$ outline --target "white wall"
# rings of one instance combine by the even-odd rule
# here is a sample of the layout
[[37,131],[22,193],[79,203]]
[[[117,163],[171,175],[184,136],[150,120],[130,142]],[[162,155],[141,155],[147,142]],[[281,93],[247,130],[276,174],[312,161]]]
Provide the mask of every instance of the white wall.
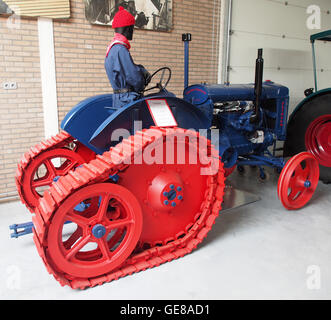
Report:
[[[264,80],[271,80],[289,87],[290,91],[290,111],[304,98],[304,90],[314,86],[311,46],[309,38],[311,34],[331,29],[331,0],[291,0],[287,1],[273,0],[233,0],[231,29],[233,33],[230,38],[230,68],[229,77],[230,83],[243,83],[254,82],[255,75],[254,71],[258,48],[264,48]],[[331,42],[316,42],[319,89],[331,87]],[[310,14],[306,13],[307,7],[313,4],[319,6],[321,10],[321,30],[309,30],[305,24]]]

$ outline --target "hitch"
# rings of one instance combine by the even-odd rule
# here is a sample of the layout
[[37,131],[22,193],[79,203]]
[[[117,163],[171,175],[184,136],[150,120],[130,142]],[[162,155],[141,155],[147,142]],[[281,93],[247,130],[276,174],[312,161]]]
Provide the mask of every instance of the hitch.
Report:
[[[14,224],[9,226],[9,229],[14,231],[10,234],[11,239],[12,238],[17,238],[21,236],[29,234],[33,232],[32,230],[34,226],[33,223],[34,222],[28,222],[26,223],[18,224]],[[21,229],[23,230],[18,230]]]
[[[9,228],[10,230],[14,230],[10,235],[11,238],[16,238],[29,234],[33,232],[32,230],[34,226],[32,222],[26,222],[28,223],[16,224],[10,225]],[[81,212],[85,210],[85,209],[89,207],[89,205],[83,202],[78,204],[75,208],[76,211],[80,211]],[[115,175],[109,177],[115,182],[117,182],[119,178],[119,177],[116,173]],[[71,221],[67,221],[63,224],[67,224],[72,222]],[[18,230],[21,229],[23,230]]]
[[[14,231],[10,234],[11,239],[12,238],[16,238],[29,234],[30,234],[34,231],[32,230],[34,227],[33,222],[28,222],[26,223],[18,224],[14,224],[9,226],[9,229]],[[72,221],[67,221],[63,223],[66,224],[72,223],[70,222]],[[18,230],[21,229],[23,230]]]

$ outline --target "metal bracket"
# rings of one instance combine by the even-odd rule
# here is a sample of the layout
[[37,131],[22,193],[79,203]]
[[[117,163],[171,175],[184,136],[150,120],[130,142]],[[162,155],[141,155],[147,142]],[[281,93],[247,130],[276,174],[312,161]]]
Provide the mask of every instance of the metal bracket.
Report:
[[[18,224],[14,224],[9,226],[9,229],[14,231],[10,234],[11,239],[12,238],[16,238],[29,234],[33,233],[33,230],[32,230],[34,227],[33,222],[28,222],[26,223]],[[67,221],[63,223],[66,224],[72,223],[70,222],[72,221]],[[80,204],[76,207],[78,211],[78,206],[82,205]],[[81,209],[83,209],[82,206]],[[21,229],[23,230],[20,230]]]
[[[11,238],[17,238],[21,236],[29,234],[33,232],[32,230],[34,226],[32,222],[27,222],[29,223],[16,224],[10,225],[9,228],[10,230],[14,230],[13,231],[10,235]],[[23,230],[20,230],[21,229]]]

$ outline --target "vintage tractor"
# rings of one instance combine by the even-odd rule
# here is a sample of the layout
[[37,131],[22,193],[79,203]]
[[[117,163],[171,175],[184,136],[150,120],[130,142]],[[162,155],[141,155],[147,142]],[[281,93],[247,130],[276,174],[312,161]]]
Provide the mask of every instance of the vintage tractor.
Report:
[[320,179],[325,183],[331,183],[331,88],[326,88],[318,91],[316,59],[315,52],[315,41],[327,41],[331,42],[331,30],[326,31],[311,35],[310,40],[312,44],[313,62],[315,89],[311,88],[304,91],[306,98],[300,102],[291,115],[288,122],[287,137],[284,146],[284,156],[287,157],[306,150],[313,154],[318,161],[320,166]]
[[[61,284],[77,288],[90,287],[159,265],[190,253],[206,237],[221,209],[225,185],[225,177],[231,173],[237,165],[240,171],[246,165],[259,167],[261,178],[265,177],[263,166],[269,166],[281,171],[278,186],[278,195],[286,209],[298,209],[307,203],[313,194],[319,179],[318,163],[313,155],[307,152],[300,153],[287,161],[275,156],[276,140],[285,140],[289,97],[287,88],[272,82],[262,82],[263,66],[262,49],[258,53],[255,84],[241,85],[199,85],[185,86],[183,100],[165,89],[171,77],[171,70],[165,66],[153,74],[152,79],[161,76],[155,87],[157,91],[119,109],[112,102],[112,94],[99,95],[82,101],[67,114],[61,124],[62,131],[57,135],[31,148],[19,162],[16,178],[17,188],[23,202],[34,215],[28,229],[19,232],[20,225],[12,225],[15,237],[33,230],[36,247],[47,269]],[[185,83],[188,84],[188,44],[191,36],[185,33]]]

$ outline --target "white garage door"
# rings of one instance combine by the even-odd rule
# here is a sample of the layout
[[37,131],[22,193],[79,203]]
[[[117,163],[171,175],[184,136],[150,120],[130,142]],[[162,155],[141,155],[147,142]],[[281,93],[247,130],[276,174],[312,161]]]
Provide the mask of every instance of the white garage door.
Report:
[[[229,72],[228,77],[230,83],[243,83],[254,82],[255,75],[254,71],[258,48],[264,48],[264,80],[271,80],[289,87],[290,91],[290,111],[304,98],[303,90],[314,87],[311,46],[309,38],[311,34],[331,29],[331,0],[291,0],[287,1],[273,0],[233,0],[231,26],[232,34],[230,38]],[[317,64],[319,84],[319,89],[331,87],[331,43],[318,41],[316,44]],[[315,9],[319,8],[321,12],[321,29],[310,30],[307,26],[307,18],[316,26],[317,20],[312,18],[312,14],[307,13],[307,8],[315,4]],[[318,10],[312,13],[318,14]]]

